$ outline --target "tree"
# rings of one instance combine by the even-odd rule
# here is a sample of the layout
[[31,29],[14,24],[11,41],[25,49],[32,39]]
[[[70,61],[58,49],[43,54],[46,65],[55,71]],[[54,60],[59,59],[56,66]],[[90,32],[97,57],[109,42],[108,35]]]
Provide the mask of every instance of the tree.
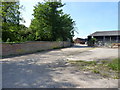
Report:
[[88,42],[88,46],[95,46],[95,42],[97,42],[97,39],[95,38],[91,38]]
[[39,1],[38,5],[34,6],[34,12],[33,14],[34,18],[31,22],[30,28],[33,30],[34,34],[35,40],[45,40],[54,41],[58,40],[65,41],[69,39],[70,40],[72,40],[72,38],[74,35],[74,23],[73,19],[71,19],[70,15],[66,14],[64,14],[62,9],[61,8],[66,4],[62,4],[61,1],[61,0],[58,1],[54,0],[52,0],[47,1],[43,2],[45,3],[40,3]]
[[2,2],[1,8],[2,6],[2,12],[1,10],[0,15],[2,18],[2,41],[6,42],[8,38],[10,42],[11,41],[19,41],[18,33],[20,29],[19,25],[20,27],[19,21],[22,21],[23,20],[21,16],[20,15],[20,10],[19,12],[20,7],[19,2]]
[[75,22],[74,23],[73,19],[71,19],[70,15],[65,14],[61,16],[61,20],[60,24],[61,22],[60,26],[61,24],[60,30],[61,28],[60,33],[61,36],[59,37],[62,37],[64,41],[68,40],[68,39],[72,41],[72,39],[74,36],[74,30],[75,32],[74,28]]

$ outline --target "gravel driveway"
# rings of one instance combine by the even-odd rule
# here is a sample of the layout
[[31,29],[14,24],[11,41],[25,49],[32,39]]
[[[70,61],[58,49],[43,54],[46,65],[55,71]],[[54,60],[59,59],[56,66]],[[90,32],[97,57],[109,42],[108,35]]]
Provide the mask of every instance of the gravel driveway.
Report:
[[118,49],[104,48],[91,48],[89,47],[76,45],[76,46],[69,48],[57,49],[55,50],[45,51],[37,53],[19,56],[8,58],[1,59],[2,63],[2,84],[3,88],[117,88],[118,86],[118,80],[116,79],[107,79],[100,76],[96,74],[92,74],[88,72],[86,72],[80,71],[73,67],[67,63],[67,60],[98,60],[112,58],[117,58],[118,56]]

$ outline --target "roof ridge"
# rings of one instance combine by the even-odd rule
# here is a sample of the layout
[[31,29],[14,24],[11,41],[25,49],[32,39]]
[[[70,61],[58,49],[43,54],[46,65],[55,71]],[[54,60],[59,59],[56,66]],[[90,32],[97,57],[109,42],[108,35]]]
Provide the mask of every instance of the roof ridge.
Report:
[[113,32],[120,31],[120,30],[115,30],[117,31],[95,31],[98,32]]
[[112,35],[120,35],[120,30],[116,30],[118,31],[97,31],[89,35],[90,36],[95,36],[96,35],[98,36],[101,35],[99,36],[104,35],[109,35],[107,36]]

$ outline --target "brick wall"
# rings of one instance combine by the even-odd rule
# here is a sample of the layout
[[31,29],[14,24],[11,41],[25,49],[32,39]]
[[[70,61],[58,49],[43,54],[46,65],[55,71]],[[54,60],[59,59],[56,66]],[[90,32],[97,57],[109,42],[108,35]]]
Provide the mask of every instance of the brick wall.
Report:
[[0,43],[0,46],[2,46],[2,53],[0,53],[1,54],[3,55],[1,56],[15,55],[23,54],[36,52],[39,51],[53,49],[55,48],[66,47],[70,46],[72,44],[69,42],[56,42],[42,41],[34,41],[36,42],[32,42],[18,43],[11,44],[5,43]]

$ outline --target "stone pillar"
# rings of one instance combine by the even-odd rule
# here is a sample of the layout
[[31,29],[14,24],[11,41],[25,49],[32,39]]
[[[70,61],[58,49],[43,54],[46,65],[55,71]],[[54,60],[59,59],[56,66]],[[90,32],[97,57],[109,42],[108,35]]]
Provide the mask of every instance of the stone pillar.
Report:
[[103,40],[105,43],[105,36],[103,36]]
[[110,37],[110,47],[112,48],[111,36]]
[[111,42],[111,35],[110,37],[110,44]]
[[103,45],[105,45],[105,36],[103,36]]
[[118,43],[118,35],[116,38],[116,42]]

